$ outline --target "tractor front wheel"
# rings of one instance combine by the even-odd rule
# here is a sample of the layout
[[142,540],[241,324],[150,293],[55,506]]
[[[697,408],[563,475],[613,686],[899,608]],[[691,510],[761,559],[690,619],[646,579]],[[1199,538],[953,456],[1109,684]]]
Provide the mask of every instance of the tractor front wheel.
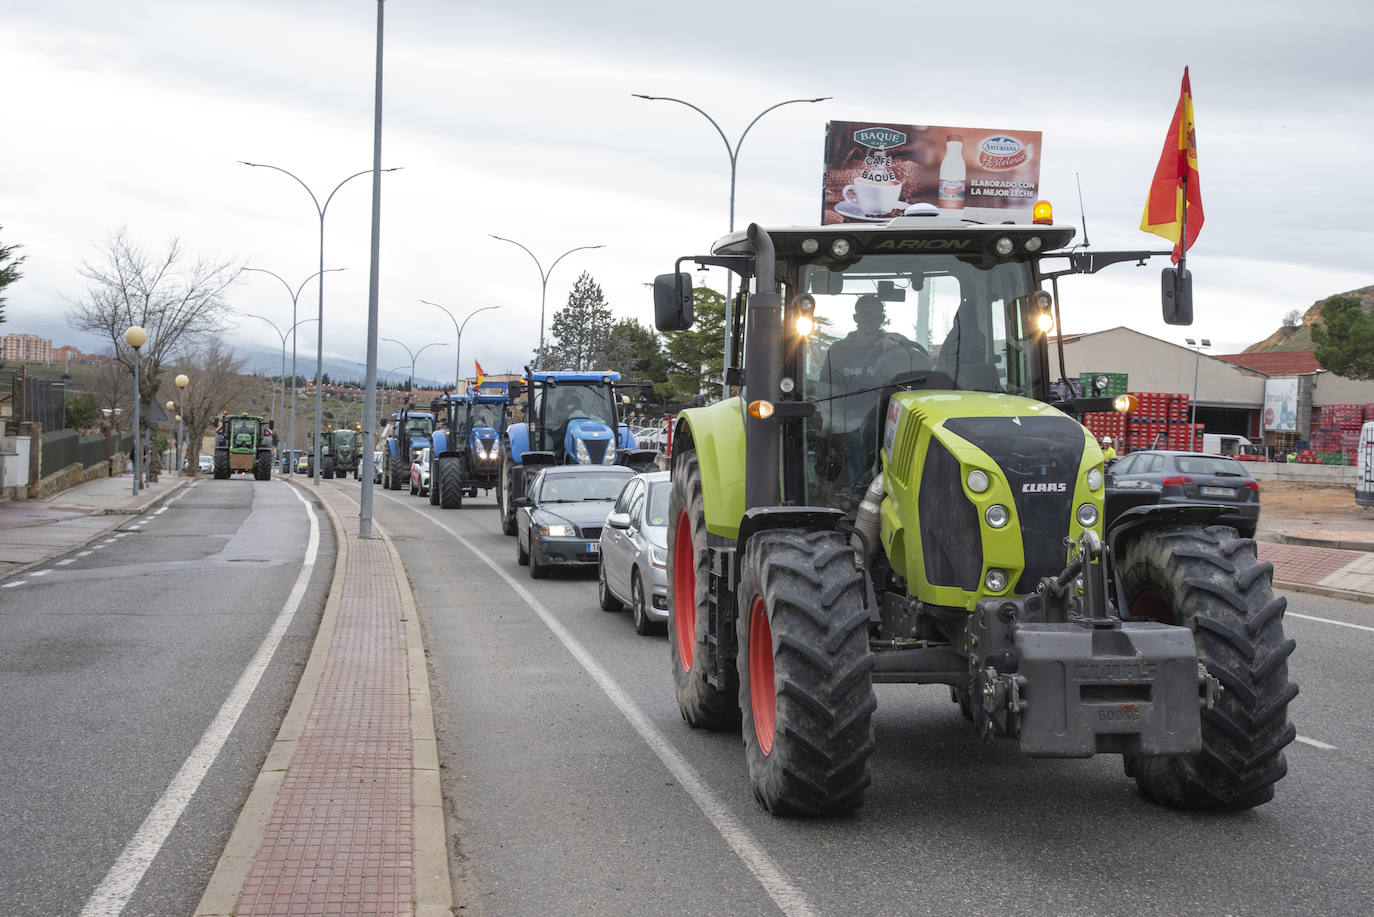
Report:
[[271,480],[272,460],[270,452],[266,451],[262,451],[257,454],[255,459],[254,476],[256,480],[264,481]]
[[437,495],[431,500],[444,509],[462,508],[462,471],[459,458],[454,456],[442,456],[436,460],[436,467],[431,484],[431,491],[433,495],[437,485]]
[[840,532],[809,532],[782,529],[758,533],[747,542],[741,573],[737,613],[739,698],[747,763],[755,798],[774,815],[833,815],[857,810],[871,781],[869,759],[876,744],[871,720],[876,707],[862,575],[856,568],[854,550]]
[[691,727],[725,731],[737,728],[741,719],[737,700],[738,676],[734,660],[720,660],[724,684],[716,687],[706,679],[707,660],[708,596],[710,576],[701,474],[694,449],[687,449],[679,454],[674,464],[669,501],[667,576],[671,595],[671,621],[668,631],[670,658],[676,694],[682,716]]
[[409,480],[409,469],[399,451],[389,456],[389,480],[388,485],[390,490],[397,491]]
[[229,457],[227,449],[225,450],[216,450],[213,459],[213,474],[215,479],[222,480],[230,478]]
[[1240,810],[1260,805],[1273,797],[1275,783],[1287,773],[1283,750],[1297,735],[1288,719],[1286,706],[1298,694],[1298,686],[1288,680],[1287,660],[1296,642],[1283,636],[1282,619],[1287,600],[1272,593],[1272,564],[1258,562],[1254,542],[1223,526],[1178,526],[1149,531],[1127,546],[1120,560],[1126,607],[1132,615],[1192,629],[1200,662],[1221,682],[1222,692],[1214,707],[1202,711],[1202,749],[1197,755],[1173,757],[1129,756],[1124,763],[1145,796],[1170,806],[1193,809]]

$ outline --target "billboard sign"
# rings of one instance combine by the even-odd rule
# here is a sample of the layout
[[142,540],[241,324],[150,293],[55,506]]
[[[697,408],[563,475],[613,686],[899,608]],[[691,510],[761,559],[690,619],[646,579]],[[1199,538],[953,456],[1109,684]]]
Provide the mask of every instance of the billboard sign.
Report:
[[943,214],[985,222],[1029,222],[1039,193],[1039,160],[1041,132],[926,125],[879,124],[837,121],[827,123],[823,185],[822,223],[881,221],[901,214],[910,204],[925,203],[937,206]]
[[1264,431],[1295,432],[1298,428],[1298,378],[1272,378],[1265,381],[1263,427]]

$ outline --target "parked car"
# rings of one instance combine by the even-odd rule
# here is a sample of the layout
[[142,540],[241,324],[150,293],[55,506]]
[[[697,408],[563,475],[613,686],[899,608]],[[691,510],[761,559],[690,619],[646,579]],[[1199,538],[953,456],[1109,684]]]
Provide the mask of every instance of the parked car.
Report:
[[213,473],[213,455],[201,452],[198,458],[198,472],[207,474]]
[[606,519],[600,538],[600,562],[598,574],[598,598],[602,610],[613,612],[629,606],[637,632],[641,635],[663,631],[669,616],[669,607],[666,571],[668,498],[671,486],[668,472],[651,472],[636,475],[625,485]]
[[431,450],[427,447],[419,451],[411,465],[410,478],[410,495],[428,496],[430,487],[430,458]]
[[374,451],[373,456],[373,470],[374,484],[382,484],[383,455],[385,454],[381,451]]
[[526,494],[515,499],[517,559],[521,565],[528,565],[533,578],[543,577],[551,567],[586,567],[599,565],[601,533],[604,523],[627,479],[635,475],[628,466],[556,465],[541,469],[529,483]]
[[1224,508],[1214,519],[1216,524],[1233,526],[1244,537],[1254,537],[1260,512],[1259,486],[1241,462],[1229,457],[1202,453],[1155,450],[1145,450],[1122,456],[1109,468],[1107,479],[1107,519],[1109,523],[1125,510],[1137,505],[1163,503],[1188,504],[1214,504]]

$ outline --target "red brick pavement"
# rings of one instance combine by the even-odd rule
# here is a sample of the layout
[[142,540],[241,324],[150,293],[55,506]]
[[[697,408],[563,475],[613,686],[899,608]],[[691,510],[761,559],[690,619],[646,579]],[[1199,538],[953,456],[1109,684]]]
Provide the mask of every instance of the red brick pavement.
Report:
[[1257,542],[1259,560],[1272,563],[1274,567],[1274,580],[1294,583],[1317,584],[1323,579],[1363,556],[1362,552],[1271,542]]
[[411,915],[415,893],[412,809],[412,748],[406,660],[401,601],[388,549],[380,539],[359,540],[356,516],[343,516],[347,560],[336,626],[318,692],[238,903],[236,915]]

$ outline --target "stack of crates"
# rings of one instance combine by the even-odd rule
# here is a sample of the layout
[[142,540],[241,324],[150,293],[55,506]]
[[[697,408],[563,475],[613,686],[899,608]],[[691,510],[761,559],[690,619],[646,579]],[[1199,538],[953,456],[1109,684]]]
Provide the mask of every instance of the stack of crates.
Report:
[[1093,412],[1084,415],[1084,424],[1096,439],[1101,443],[1108,435],[1113,439],[1115,451],[1120,455],[1127,451],[1125,441],[1127,425],[1127,415],[1119,412]]
[[1202,448],[1201,426],[1189,423],[1190,399],[1187,394],[1133,393],[1139,405],[1129,416],[1127,442],[1132,450],[1156,447],[1182,451],[1198,451]]
[[1349,404],[1339,404],[1320,407],[1318,430],[1314,432],[1312,439],[1312,452],[1319,456],[1319,461],[1324,464],[1355,464],[1358,448],[1360,426],[1370,414],[1371,405]]

